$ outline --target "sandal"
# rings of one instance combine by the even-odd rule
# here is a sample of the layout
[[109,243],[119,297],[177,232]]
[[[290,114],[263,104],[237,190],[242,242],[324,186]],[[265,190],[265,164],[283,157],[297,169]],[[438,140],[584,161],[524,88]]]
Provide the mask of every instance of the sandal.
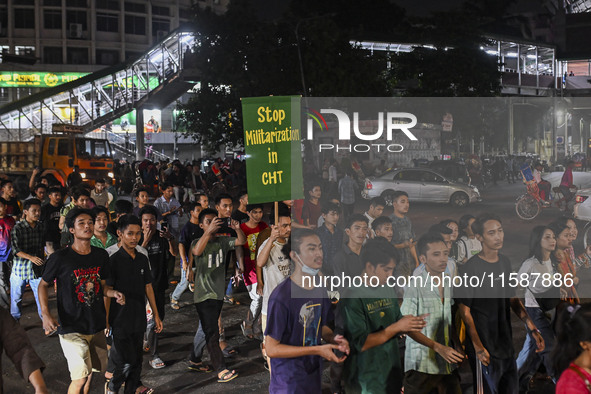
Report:
[[171,308],[174,310],[179,310],[180,308],[179,302],[178,301],[171,298],[170,303]]
[[154,393],[154,389],[145,386],[141,386],[137,388],[135,393],[138,394],[150,394]]
[[190,283],[188,289],[189,287],[190,292],[194,292],[194,287],[195,289],[194,283]]
[[218,374],[218,381],[219,383],[223,383],[228,382],[238,377],[238,373],[234,370],[230,371],[231,370],[224,370],[227,371],[221,374],[223,375],[219,376]]
[[227,358],[230,358],[235,356],[238,354],[238,350],[231,346],[228,346],[222,350],[223,356]]
[[212,367],[201,362],[197,363],[194,362],[189,360],[189,364],[188,369],[192,371],[202,372],[204,373],[208,373],[213,371]]
[[150,361],[150,366],[154,369],[160,369],[165,367],[166,366],[164,362],[158,357],[157,357]]
[[244,336],[249,339],[254,339],[254,336],[252,326],[248,327],[247,325],[246,327],[246,322],[243,321],[241,324],[241,329]]
[[233,303],[234,305],[234,298],[226,295],[224,297],[224,302],[232,305]]

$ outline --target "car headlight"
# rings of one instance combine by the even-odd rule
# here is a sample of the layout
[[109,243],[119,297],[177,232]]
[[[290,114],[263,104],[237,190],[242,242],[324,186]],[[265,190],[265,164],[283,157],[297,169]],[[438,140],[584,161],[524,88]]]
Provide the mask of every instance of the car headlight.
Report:
[[107,174],[109,178],[114,178],[114,173],[112,172],[108,172],[108,174]]
[[80,174],[81,178],[86,179],[86,173],[82,172]]

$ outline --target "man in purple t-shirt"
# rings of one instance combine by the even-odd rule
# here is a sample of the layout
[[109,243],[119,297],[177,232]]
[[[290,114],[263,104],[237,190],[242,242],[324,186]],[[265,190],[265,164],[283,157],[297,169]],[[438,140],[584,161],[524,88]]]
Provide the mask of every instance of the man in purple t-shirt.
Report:
[[[283,249],[289,252],[290,259],[295,263],[294,273],[277,286],[271,295],[269,301],[265,339],[267,356],[271,359],[271,379],[269,391],[273,393],[313,393],[321,391],[322,358],[341,364],[349,353],[349,344],[342,335],[335,335],[328,325],[333,319],[330,300],[328,299],[326,289],[313,286],[315,277],[322,266],[323,253],[320,239],[312,230],[304,229],[292,232],[291,245],[287,244]],[[325,341],[325,345],[321,345],[321,339]],[[342,352],[337,356],[335,350]]]

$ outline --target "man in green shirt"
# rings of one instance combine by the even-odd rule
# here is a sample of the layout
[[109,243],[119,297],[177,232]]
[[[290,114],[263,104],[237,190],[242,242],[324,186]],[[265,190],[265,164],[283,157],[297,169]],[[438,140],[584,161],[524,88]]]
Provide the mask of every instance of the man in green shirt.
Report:
[[345,322],[345,337],[349,341],[351,352],[345,363],[346,393],[399,393],[402,386],[402,372],[396,336],[403,333],[419,331],[426,326],[425,316],[402,316],[393,286],[392,274],[396,265],[397,252],[392,244],[382,239],[369,240],[363,247],[360,256],[364,268],[360,278],[364,278],[364,286],[351,289],[339,303]]
[[424,269],[417,268],[413,275],[422,278],[422,282],[406,288],[401,309],[402,314],[424,314],[428,315],[426,327],[420,332],[411,332],[406,339],[405,360],[405,373],[404,384],[405,394],[426,393],[434,390],[439,393],[452,394],[460,394],[461,390],[458,375],[456,371],[457,367],[465,358],[458,337],[452,327],[453,316],[452,308],[451,280],[456,273],[447,273],[449,248],[444,238],[438,233],[428,233],[419,239],[417,250],[419,259]]
[[189,281],[193,280],[193,275],[195,283],[194,301],[205,336],[205,339],[212,364],[218,374],[218,382],[223,383],[232,380],[238,376],[236,371],[227,370],[222,351],[219,345],[219,334],[218,319],[222,309],[225,292],[226,255],[230,251],[246,243],[246,238],[237,221],[231,220],[231,228],[237,233],[237,238],[217,234],[223,222],[218,216],[218,212],[213,209],[204,209],[199,215],[199,225],[204,231],[203,236],[193,242],[191,248],[194,256],[195,272],[190,268],[189,273]]
[[109,223],[109,218],[110,214],[107,208],[103,206],[97,206],[93,208],[93,211],[96,216],[94,224],[94,234],[90,241],[91,246],[93,246],[104,249],[116,244],[119,240],[107,231],[107,227]]

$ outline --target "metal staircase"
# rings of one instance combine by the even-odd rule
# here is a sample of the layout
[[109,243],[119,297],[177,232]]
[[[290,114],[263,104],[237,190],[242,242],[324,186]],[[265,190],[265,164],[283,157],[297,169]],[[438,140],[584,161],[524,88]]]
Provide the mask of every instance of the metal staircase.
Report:
[[149,105],[162,108],[179,97],[194,86],[195,82],[186,81],[182,72],[191,65],[191,50],[195,42],[194,34],[190,29],[181,27],[170,34],[136,60],[103,69],[71,82],[47,89],[41,92],[0,107],[0,140],[27,140],[40,133],[50,133],[54,123],[65,123],[84,127],[85,132],[90,132],[124,115],[134,109]]

